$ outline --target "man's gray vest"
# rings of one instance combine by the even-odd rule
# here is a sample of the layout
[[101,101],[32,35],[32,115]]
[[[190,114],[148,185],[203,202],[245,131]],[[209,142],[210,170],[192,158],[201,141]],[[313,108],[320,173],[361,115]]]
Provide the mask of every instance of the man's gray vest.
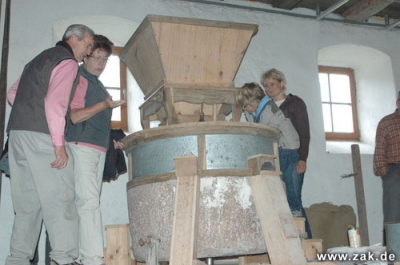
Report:
[[[50,78],[53,70],[60,62],[66,59],[71,59],[75,60],[72,51],[66,42],[42,52],[26,65],[21,76],[20,81],[12,108],[8,124],[7,131],[14,130],[23,130],[32,131],[50,134],[45,112],[44,99],[46,97],[49,85]],[[69,102],[71,102],[78,83],[79,77],[77,71],[77,76],[73,84],[73,85]]]

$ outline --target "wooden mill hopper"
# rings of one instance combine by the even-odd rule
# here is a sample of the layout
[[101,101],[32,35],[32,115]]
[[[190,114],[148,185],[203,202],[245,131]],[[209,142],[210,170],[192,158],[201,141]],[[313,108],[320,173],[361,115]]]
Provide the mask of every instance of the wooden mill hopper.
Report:
[[149,128],[149,120],[154,113],[165,125],[172,124],[199,121],[200,113],[206,114],[204,120],[221,120],[232,111],[233,120],[240,120],[241,109],[235,103],[235,96],[237,92],[233,82],[244,55],[252,38],[257,32],[258,26],[254,24],[247,24],[187,18],[153,15],[148,15],[143,21],[122,50],[119,57],[127,66],[135,78],[145,96],[145,102],[140,106],[142,127]]

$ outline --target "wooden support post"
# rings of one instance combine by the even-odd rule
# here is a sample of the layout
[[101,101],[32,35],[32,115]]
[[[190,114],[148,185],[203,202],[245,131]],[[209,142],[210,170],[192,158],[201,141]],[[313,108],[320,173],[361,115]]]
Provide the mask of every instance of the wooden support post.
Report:
[[268,174],[268,171],[261,171],[261,175],[251,176],[251,187],[254,201],[263,232],[269,257],[272,265],[303,265],[307,264],[306,259],[299,236],[292,217],[282,183],[279,175]]
[[175,265],[190,265],[199,264],[200,261],[197,260],[197,256],[198,208],[198,201],[200,190],[200,180],[197,171],[197,157],[192,155],[186,156],[174,157],[175,163],[177,182],[174,215],[171,244],[170,260],[170,264]]
[[359,145],[355,144],[351,145],[352,155],[353,166],[354,180],[356,194],[357,206],[358,216],[358,220],[360,232],[361,246],[369,246],[369,238],[367,218],[365,198],[364,191],[363,179],[361,166],[360,157]]
[[212,111],[213,121],[217,121],[217,104],[213,104],[212,107]]
[[166,111],[167,125],[176,124],[178,123],[177,113],[176,113],[174,105],[174,93],[173,88],[169,87],[165,87],[164,90],[165,109]]

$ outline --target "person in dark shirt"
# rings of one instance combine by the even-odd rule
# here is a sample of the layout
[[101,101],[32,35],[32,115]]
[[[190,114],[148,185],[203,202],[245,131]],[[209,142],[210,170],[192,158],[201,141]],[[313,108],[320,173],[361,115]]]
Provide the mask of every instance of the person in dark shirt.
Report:
[[305,224],[308,237],[312,239],[312,232],[304,209],[302,205],[302,195],[301,195],[305,172],[307,167],[307,160],[309,151],[310,135],[310,130],[308,114],[306,105],[300,97],[290,94],[286,95],[286,79],[284,74],[280,71],[273,68],[262,74],[261,81],[267,94],[279,107],[286,117],[290,119],[299,136],[300,141],[300,145],[298,152],[297,166],[293,172],[292,176],[294,185],[294,192],[298,200],[298,204],[301,205],[300,209],[291,209],[292,213],[297,212],[296,216],[303,216],[306,220]]

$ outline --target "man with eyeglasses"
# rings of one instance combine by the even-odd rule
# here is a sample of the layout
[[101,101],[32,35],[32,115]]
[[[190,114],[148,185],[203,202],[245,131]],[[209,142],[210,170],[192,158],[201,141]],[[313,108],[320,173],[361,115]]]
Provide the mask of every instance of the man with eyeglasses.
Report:
[[[66,137],[75,161],[74,173],[75,177],[75,183],[76,201],[79,217],[79,237],[80,241],[79,254],[79,261],[86,265],[97,265],[104,264],[103,255],[103,229],[100,210],[100,197],[106,153],[109,145],[110,132],[112,109],[120,106],[124,104],[125,100],[113,101],[111,97],[102,83],[98,78],[105,69],[109,56],[112,54],[113,44],[109,39],[101,35],[96,35],[92,53],[84,59],[84,63],[80,67],[81,78],[71,108],[71,124],[69,125]],[[114,148],[122,148],[121,143],[114,142]]]
[[7,93],[7,98],[12,107],[7,129],[9,136],[9,158],[11,190],[11,194],[15,216],[13,229],[10,244],[10,255],[6,258],[5,265],[29,265],[34,256],[43,221],[47,231],[52,249],[50,256],[53,264],[73,264],[78,255],[78,216],[75,205],[73,166],[73,161],[69,160],[69,149],[65,146],[64,135],[69,106],[78,83],[78,64],[90,53],[93,46],[94,31],[85,25],[75,24],[67,28],[62,39],[53,47],[44,51],[38,55],[26,65],[20,77]]

